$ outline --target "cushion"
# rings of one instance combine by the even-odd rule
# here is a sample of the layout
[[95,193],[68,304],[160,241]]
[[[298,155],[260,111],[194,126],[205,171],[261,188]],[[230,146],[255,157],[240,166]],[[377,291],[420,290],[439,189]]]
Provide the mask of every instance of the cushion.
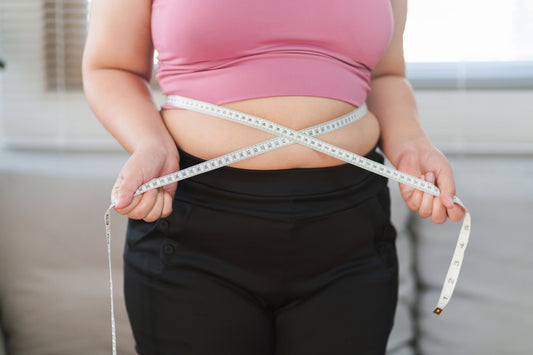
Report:
[[2,331],[1,323],[0,326],[0,355],[4,355],[6,354],[5,350],[5,346],[3,330]]
[[[0,173],[0,223],[3,227],[0,242],[0,316],[8,339],[6,344],[11,355],[62,354],[108,354],[111,349],[111,342],[106,245],[103,224],[103,214],[106,209],[113,177],[97,177],[28,173]],[[396,183],[391,183],[392,217],[398,233],[397,243],[400,263],[400,297],[393,330],[388,346],[388,355],[413,355],[414,330],[412,310],[415,298],[415,282],[412,274],[413,262],[413,246],[407,223],[410,215],[400,196]],[[122,290],[122,252],[126,218],[112,213],[113,239],[112,243],[118,344],[118,353],[123,354],[134,354],[133,341],[124,305]]]
[[433,355],[448,354],[477,355],[514,355],[531,354],[533,347],[533,283],[532,279],[533,261],[533,239],[529,224],[533,215],[533,162],[531,157],[496,157],[466,156],[450,159],[455,171],[458,194],[472,214],[472,232],[459,279],[451,301],[440,316],[431,313],[438,299],[443,281],[454,250],[461,224],[448,222],[444,225],[434,225],[426,220],[416,219],[418,272],[420,276],[421,290],[418,310],[420,325],[420,353]]
[[[111,337],[106,243],[103,222],[103,215],[107,206],[112,179],[101,179],[9,173],[0,173],[0,223],[2,230],[0,241],[0,309],[1,323],[7,336],[5,341],[10,355],[66,354],[109,354],[111,350]],[[133,341],[124,305],[122,293],[122,249],[124,240],[125,218],[114,213],[112,241],[118,345],[118,353],[123,354],[134,354]]]

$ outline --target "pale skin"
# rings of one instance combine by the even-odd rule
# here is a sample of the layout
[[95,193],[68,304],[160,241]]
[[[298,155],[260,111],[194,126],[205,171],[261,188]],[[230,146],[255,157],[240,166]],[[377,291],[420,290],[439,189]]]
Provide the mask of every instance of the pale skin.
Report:
[[[153,50],[150,28],[151,0],[93,0],[89,30],[83,61],[84,88],[88,101],[99,120],[131,155],[119,174],[112,192],[112,200],[116,202],[115,210],[121,214],[151,222],[170,215],[177,183],[133,197],[133,193],[140,185],[153,179],[179,170],[179,149],[204,159],[209,159],[272,137],[267,133],[216,118],[185,110],[165,110],[160,112],[152,100],[148,83],[151,77]],[[379,140],[380,147],[391,163],[399,170],[436,184],[441,191],[441,196],[437,197],[400,184],[401,194],[409,208],[425,218],[430,218],[435,223],[443,223],[448,219],[459,222],[464,215],[464,210],[450,201],[455,194],[455,185],[451,167],[444,155],[433,146],[420,123],[412,89],[406,79],[402,40],[407,8],[407,0],[391,0],[395,23],[393,38],[386,52],[372,72],[371,89],[367,102],[370,112],[362,120],[319,138],[361,155],[367,154]],[[349,103],[320,97],[286,96],[254,99],[230,103],[226,106],[271,120],[294,129],[305,128],[341,115],[356,108]],[[235,164],[234,167],[250,169],[282,169],[286,168],[332,166],[345,163],[305,147],[295,144]]]

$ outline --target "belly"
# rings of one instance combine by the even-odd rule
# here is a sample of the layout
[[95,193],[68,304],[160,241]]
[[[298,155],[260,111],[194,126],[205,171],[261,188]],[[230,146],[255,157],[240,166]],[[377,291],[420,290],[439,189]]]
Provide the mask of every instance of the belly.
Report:
[[[178,109],[168,109],[162,111],[163,118],[179,149],[198,157],[207,160],[274,137],[270,134],[256,129],[215,117],[191,111]],[[296,96],[283,96],[253,99],[229,103],[223,106],[270,120],[296,130],[307,128],[343,115],[355,109],[355,106],[342,101],[324,98]],[[298,144],[294,144],[229,165],[237,168],[266,170],[296,168],[323,167],[344,164],[344,162]],[[317,137],[319,139],[360,155],[365,155],[376,145],[380,134],[379,125],[373,113],[369,113],[361,119],[343,128]]]

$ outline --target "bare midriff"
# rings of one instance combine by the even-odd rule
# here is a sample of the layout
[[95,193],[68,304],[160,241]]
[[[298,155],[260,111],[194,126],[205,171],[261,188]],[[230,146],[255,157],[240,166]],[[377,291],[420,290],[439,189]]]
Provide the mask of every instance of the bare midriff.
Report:
[[[247,126],[204,114],[182,109],[164,109],[161,114],[179,149],[199,158],[207,160],[274,137],[270,134]],[[351,103],[320,97],[298,96],[281,96],[277,97],[260,98],[234,102],[221,105],[246,113],[258,116],[296,130],[302,129],[325,122],[350,112],[356,108]],[[344,162],[296,143],[264,154],[235,163],[229,166],[238,168],[267,170],[278,169],[324,167],[339,165]],[[365,155],[374,148],[378,141],[380,133],[378,121],[372,113],[368,113],[361,119],[349,125],[318,137],[321,140],[360,155]]]

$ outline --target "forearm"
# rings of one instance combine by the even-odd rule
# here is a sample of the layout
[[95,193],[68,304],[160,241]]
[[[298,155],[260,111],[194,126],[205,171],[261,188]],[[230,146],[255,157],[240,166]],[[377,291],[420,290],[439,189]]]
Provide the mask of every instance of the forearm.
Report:
[[380,147],[384,153],[394,166],[397,166],[397,162],[400,156],[409,144],[416,140],[428,140],[428,136],[423,129],[419,121],[419,117],[412,88],[408,82],[403,76],[397,75],[383,75],[371,81],[371,91],[368,96],[367,101],[369,110],[375,114],[379,122],[381,131]]
[[94,113],[103,125],[128,152],[132,153],[141,145],[158,145],[164,150],[171,152],[175,150],[175,144],[163,121],[161,116],[152,99],[148,84],[142,77],[128,71],[117,69],[86,69],[84,73],[84,88],[87,99]]
[[443,223],[447,217],[454,221],[460,220],[464,214],[461,208],[455,208],[452,198],[455,194],[455,185],[451,167],[445,156],[431,143],[420,123],[413,91],[405,76],[405,62],[403,52],[403,34],[407,10],[407,0],[391,0],[395,24],[393,36],[387,50],[373,70],[370,84],[371,90],[367,99],[368,108],[377,118],[381,129],[380,144],[381,149],[395,168],[410,175],[421,178],[436,185],[441,191],[439,199],[428,193],[423,193],[404,184],[400,184],[400,190],[404,199],[411,210],[416,211],[423,217],[430,217],[434,223]]

